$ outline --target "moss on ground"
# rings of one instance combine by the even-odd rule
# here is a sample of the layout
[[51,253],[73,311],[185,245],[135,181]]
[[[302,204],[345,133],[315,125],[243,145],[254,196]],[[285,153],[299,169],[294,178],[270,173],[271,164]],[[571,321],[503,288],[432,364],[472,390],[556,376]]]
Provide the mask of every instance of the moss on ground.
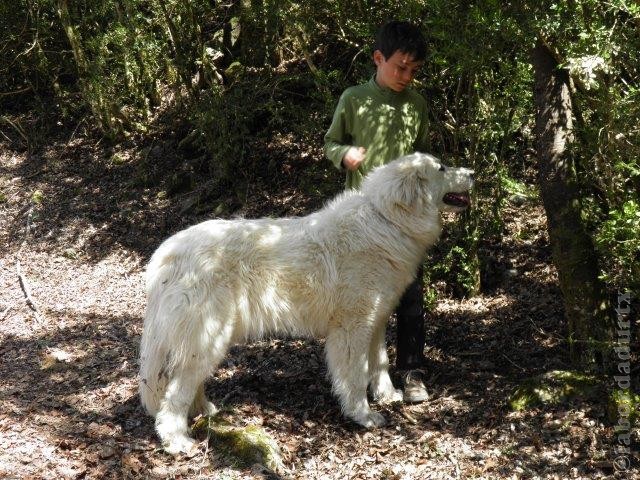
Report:
[[219,417],[207,416],[197,420],[193,426],[193,430],[196,435],[208,437],[212,448],[228,457],[232,461],[244,468],[258,463],[275,472],[281,471],[284,467],[280,449],[276,441],[263,429],[256,425],[250,425],[243,427],[234,426]]
[[616,389],[609,395],[607,413],[608,420],[615,424],[620,420],[628,420],[631,427],[636,425],[640,416],[640,395],[637,394],[628,389],[624,390]]
[[538,405],[559,404],[577,397],[584,398],[593,398],[601,389],[601,382],[597,377],[573,371],[558,371],[549,372],[527,380],[520,385],[509,399],[509,406],[516,411],[523,411]]

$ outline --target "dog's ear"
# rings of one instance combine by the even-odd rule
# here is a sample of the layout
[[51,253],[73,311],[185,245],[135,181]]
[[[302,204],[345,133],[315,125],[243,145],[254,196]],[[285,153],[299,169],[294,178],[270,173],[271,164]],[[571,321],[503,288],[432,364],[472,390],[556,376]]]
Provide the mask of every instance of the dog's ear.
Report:
[[389,164],[379,167],[366,177],[361,187],[362,192],[372,201],[380,211],[396,210],[408,214],[414,213],[422,207],[425,198],[428,194],[429,181],[424,161],[415,155],[411,155],[397,160]]
[[402,209],[412,210],[418,207],[422,202],[427,187],[428,179],[421,167],[414,164],[408,164],[404,165],[400,165],[392,183],[389,187],[389,194],[391,202]]

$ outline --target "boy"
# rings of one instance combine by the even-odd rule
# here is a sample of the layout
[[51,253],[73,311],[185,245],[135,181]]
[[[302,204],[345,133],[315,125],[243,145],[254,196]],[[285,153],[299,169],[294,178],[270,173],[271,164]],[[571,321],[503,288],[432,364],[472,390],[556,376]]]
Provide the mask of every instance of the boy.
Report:
[[[402,21],[390,21],[381,28],[376,36],[373,57],[377,72],[368,83],[348,88],[341,96],[335,111],[331,125],[325,136],[324,154],[340,169],[346,172],[346,188],[358,188],[364,176],[375,167],[386,163],[400,156],[418,151],[425,152],[429,150],[427,109],[426,100],[409,86],[418,70],[424,63],[426,56],[426,45],[420,30],[413,24]],[[405,371],[403,378],[403,401],[408,402],[419,402],[429,399],[420,370],[425,364],[424,353],[425,335],[423,304],[422,269],[420,268],[415,282],[407,289],[397,309],[397,349],[396,368]]]

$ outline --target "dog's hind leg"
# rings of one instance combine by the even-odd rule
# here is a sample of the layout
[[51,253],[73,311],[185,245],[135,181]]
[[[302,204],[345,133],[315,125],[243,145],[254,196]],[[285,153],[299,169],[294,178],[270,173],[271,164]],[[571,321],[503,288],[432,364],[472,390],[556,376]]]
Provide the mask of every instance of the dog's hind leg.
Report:
[[[217,325],[216,329],[217,334],[209,335],[205,332],[201,332],[202,349],[206,354],[192,352],[180,366],[174,370],[159,411],[156,417],[156,429],[167,452],[174,454],[181,452],[190,452],[195,446],[195,441],[189,437],[188,420],[188,414],[214,414],[216,410],[215,406],[206,398],[204,390],[204,382],[210,372],[216,368],[224,357],[228,349],[231,336],[231,328],[221,328],[211,320],[210,325]],[[198,360],[192,359],[199,356]]]
[[193,402],[199,387],[204,379],[197,376],[188,367],[175,371],[167,386],[165,394],[155,420],[156,431],[160,437],[165,451],[174,455],[181,452],[190,453],[195,447],[196,442],[189,437],[188,418],[188,411]]
[[189,410],[189,417],[194,417],[200,414],[205,415],[212,415],[216,414],[218,410],[212,402],[206,397],[204,387],[204,382],[197,389],[195,398]]
[[381,322],[376,325],[371,341],[369,352],[370,385],[373,398],[375,402],[386,403],[399,402],[403,400],[403,394],[401,390],[395,389],[389,375],[389,360],[388,358],[385,337],[387,322]]
[[371,410],[367,400],[366,391],[369,377],[368,372],[368,355],[370,336],[366,328],[355,328],[350,331],[341,328],[337,328],[329,333],[326,340],[326,358],[334,390],[340,401],[343,413],[357,423],[367,428],[382,426],[386,423],[385,418],[380,414]]

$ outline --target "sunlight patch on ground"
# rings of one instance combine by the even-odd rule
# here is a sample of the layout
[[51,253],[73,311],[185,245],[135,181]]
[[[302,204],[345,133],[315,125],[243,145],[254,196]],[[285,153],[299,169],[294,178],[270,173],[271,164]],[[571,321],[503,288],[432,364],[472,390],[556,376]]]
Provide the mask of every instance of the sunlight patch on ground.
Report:
[[486,296],[478,296],[467,299],[457,299],[443,298],[438,300],[435,311],[441,314],[454,314],[457,316],[468,314],[477,316],[482,315],[489,315],[495,310],[501,309],[512,306],[516,301],[515,297],[504,294],[498,294],[490,297]]

